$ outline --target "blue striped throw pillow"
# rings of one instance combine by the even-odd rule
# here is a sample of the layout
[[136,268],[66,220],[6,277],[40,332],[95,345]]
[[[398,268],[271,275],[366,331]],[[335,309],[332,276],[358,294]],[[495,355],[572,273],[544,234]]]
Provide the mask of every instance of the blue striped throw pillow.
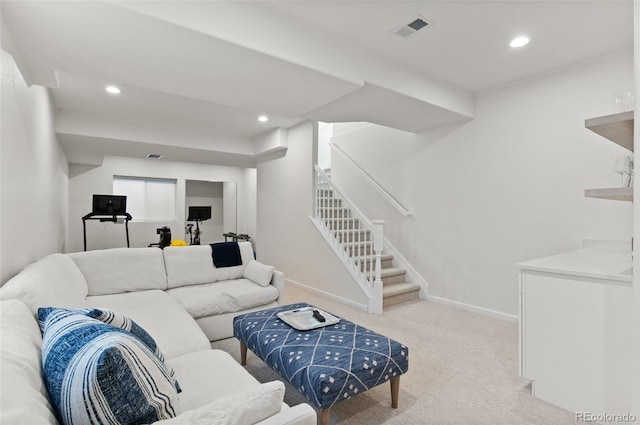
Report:
[[89,308],[87,309],[66,309],[69,311],[73,311],[101,321],[102,322],[130,332],[144,343],[164,362],[164,357],[153,338],[141,327],[134,321],[121,313],[107,309]]
[[[171,372],[154,352],[155,342],[144,330],[125,317],[108,311],[93,309],[76,310],[52,308],[41,308],[37,313],[43,336],[42,365],[46,384],[50,398],[60,421],[64,424],[143,424],[173,417],[179,414],[176,384]],[[133,332],[149,337],[148,342],[140,338]],[[107,323],[109,320],[119,326]]]

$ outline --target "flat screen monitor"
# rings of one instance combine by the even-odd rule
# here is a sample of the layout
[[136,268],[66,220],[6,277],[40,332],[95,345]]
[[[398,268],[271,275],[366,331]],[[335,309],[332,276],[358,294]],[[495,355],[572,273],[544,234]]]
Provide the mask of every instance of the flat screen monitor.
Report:
[[126,214],[126,203],[127,197],[123,195],[103,195],[93,194],[93,204],[92,213],[96,215],[122,215]]
[[211,212],[212,206],[189,206],[188,212],[188,216],[187,221],[202,221],[211,219]]

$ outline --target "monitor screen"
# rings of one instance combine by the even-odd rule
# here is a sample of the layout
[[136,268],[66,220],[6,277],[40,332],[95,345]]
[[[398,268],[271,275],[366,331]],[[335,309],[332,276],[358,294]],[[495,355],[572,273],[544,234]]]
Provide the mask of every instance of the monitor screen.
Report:
[[98,215],[103,215],[126,214],[126,203],[127,197],[123,195],[101,195],[93,194],[93,206],[92,213]]
[[211,212],[212,206],[189,206],[188,212],[188,216],[187,221],[202,221],[211,219]]

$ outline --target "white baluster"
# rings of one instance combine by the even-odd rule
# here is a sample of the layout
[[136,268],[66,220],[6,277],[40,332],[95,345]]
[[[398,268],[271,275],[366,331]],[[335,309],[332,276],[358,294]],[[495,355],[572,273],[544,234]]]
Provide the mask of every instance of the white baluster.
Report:
[[320,210],[319,199],[320,198],[319,194],[319,190],[321,178],[320,174],[316,170],[316,183],[315,204],[315,216],[317,221],[321,220],[320,214]]

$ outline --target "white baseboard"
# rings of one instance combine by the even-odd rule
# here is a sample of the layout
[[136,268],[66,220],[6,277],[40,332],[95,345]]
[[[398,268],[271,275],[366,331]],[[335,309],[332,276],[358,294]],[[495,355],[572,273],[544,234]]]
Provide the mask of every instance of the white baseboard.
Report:
[[367,312],[367,305],[358,303],[343,297],[338,296],[330,293],[301,283],[287,278],[285,278],[286,283],[292,285],[314,293],[329,299],[358,309]]
[[[498,319],[517,323],[519,320],[518,316],[505,313],[452,300],[431,295],[427,295],[426,299],[430,301],[458,308]],[[331,300],[344,304],[363,311],[368,312],[367,305],[358,303],[351,300],[301,283],[287,278],[284,280],[289,284],[319,295]]]
[[518,322],[519,320],[518,316],[505,313],[501,312],[456,301],[431,295],[427,295],[427,300],[454,307],[477,313],[488,316],[507,321],[512,322]]

